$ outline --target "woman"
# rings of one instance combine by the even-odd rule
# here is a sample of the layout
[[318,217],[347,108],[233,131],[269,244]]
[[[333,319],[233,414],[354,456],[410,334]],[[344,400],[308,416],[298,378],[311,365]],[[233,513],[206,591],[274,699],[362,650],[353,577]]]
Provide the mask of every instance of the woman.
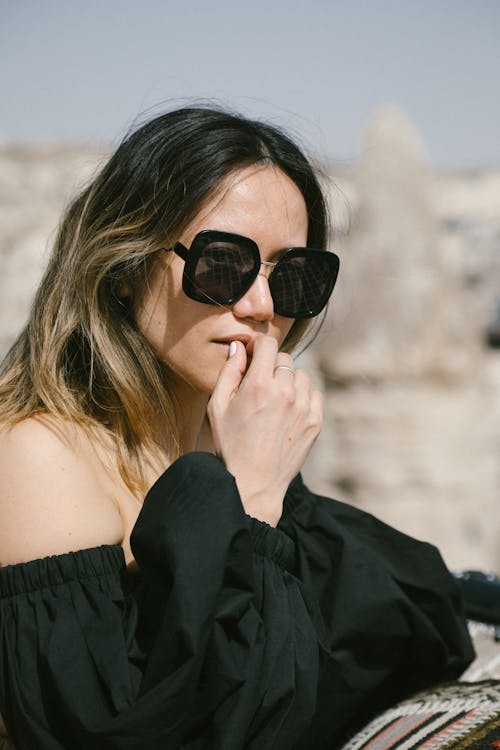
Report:
[[327,250],[326,205],[313,169],[298,148],[276,128],[214,109],[187,108],[160,115],[127,138],[87,189],[69,206],[26,327],[5,360],[1,377],[0,572],[0,709],[17,748],[250,748],[331,747],[355,725],[395,699],[432,682],[458,675],[473,657],[457,591],[436,550],[402,535],[358,510],[309,493],[298,474],[319,432],[322,414],[321,397],[289,354],[327,302],[337,277],[338,258]]

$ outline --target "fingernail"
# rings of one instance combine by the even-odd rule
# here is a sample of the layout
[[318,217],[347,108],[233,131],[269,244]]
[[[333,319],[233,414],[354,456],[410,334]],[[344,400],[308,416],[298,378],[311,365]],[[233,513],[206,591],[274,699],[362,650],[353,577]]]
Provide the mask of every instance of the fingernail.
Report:
[[237,347],[235,340],[230,343],[229,352],[229,357],[231,357],[236,353]]

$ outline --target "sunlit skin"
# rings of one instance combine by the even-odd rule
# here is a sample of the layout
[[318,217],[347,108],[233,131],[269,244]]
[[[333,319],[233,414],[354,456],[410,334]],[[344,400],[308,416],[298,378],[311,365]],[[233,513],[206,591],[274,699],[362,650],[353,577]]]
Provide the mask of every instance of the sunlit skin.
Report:
[[[171,251],[160,255],[151,275],[150,283],[136,312],[137,325],[174,376],[172,382],[186,421],[185,438],[192,443],[201,424],[207,401],[215,386],[221,368],[227,359],[230,340],[240,340],[250,348],[256,336],[265,333],[281,345],[293,323],[292,319],[274,315],[273,304],[264,267],[246,294],[229,308],[192,301],[182,290],[183,260]],[[178,239],[188,248],[197,233],[205,229],[215,229],[247,236],[257,243],[263,261],[274,261],[286,247],[306,246],[308,225],[306,205],[298,187],[277,167],[257,165],[234,172],[225,181],[220,190],[205,206]]]

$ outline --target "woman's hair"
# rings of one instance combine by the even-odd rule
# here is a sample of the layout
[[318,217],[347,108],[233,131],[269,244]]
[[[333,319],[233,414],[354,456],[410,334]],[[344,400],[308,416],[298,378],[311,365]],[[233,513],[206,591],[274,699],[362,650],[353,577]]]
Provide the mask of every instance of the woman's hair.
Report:
[[[157,424],[159,412],[170,424],[168,453],[172,460],[182,453],[177,426],[176,405],[169,390],[167,369],[136,327],[131,310],[147,285],[148,273],[161,248],[172,245],[227,176],[235,170],[258,164],[273,164],[290,177],[304,197],[308,216],[308,246],[326,247],[329,222],[324,198],[313,168],[297,146],[276,127],[211,107],[183,108],[158,116],[127,136],[89,186],[71,202],[60,224],[53,252],[33,304],[29,321],[6,357],[0,372],[0,421],[10,426],[29,416],[52,414],[77,422],[89,429],[101,424],[116,440],[119,470],[130,489],[145,491],[144,451],[158,453],[157,436],[151,434],[151,426]],[[304,335],[309,321],[295,321],[282,348],[290,351]],[[123,301],[123,288],[130,294],[130,301]]]

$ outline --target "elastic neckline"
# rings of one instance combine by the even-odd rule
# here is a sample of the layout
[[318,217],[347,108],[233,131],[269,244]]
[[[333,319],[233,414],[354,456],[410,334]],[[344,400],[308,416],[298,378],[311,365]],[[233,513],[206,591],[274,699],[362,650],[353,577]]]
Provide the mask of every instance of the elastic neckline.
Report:
[[102,546],[74,551],[7,566],[0,568],[0,597],[9,596],[60,585],[69,581],[98,578],[116,574],[125,569],[125,560],[123,550],[119,545],[102,545]]

